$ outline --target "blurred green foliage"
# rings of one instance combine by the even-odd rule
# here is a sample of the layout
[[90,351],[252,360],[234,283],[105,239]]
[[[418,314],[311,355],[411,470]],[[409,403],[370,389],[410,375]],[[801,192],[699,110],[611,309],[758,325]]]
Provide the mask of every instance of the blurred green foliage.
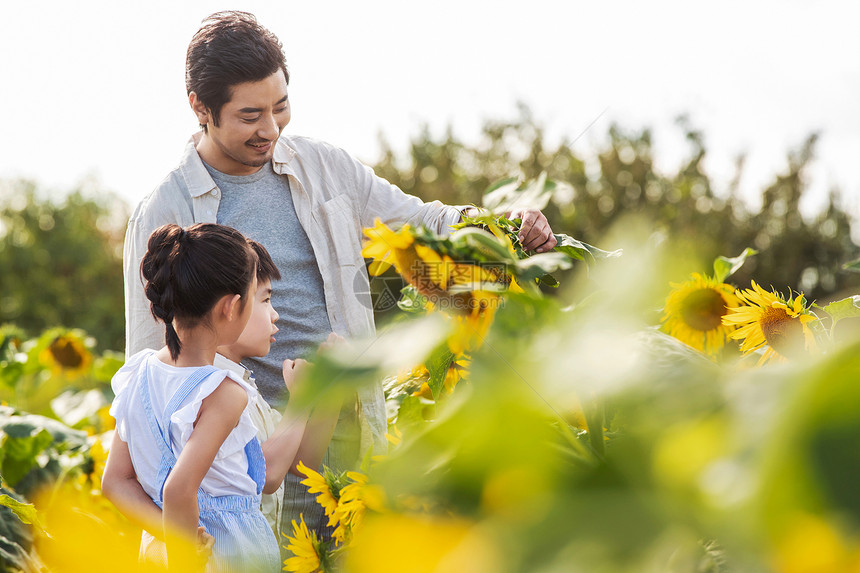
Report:
[[762,191],[760,211],[738,197],[737,184],[742,174],[744,157],[739,157],[735,176],[728,189],[718,194],[703,166],[707,153],[704,135],[682,117],[677,121],[691,147],[688,159],[674,174],[656,170],[650,129],[627,131],[614,124],[609,130],[607,140],[594,161],[575,151],[570,140],[551,148],[546,141],[543,128],[522,104],[519,117],[511,121],[490,121],[485,123],[479,144],[468,145],[454,136],[450,129],[440,138],[433,137],[426,126],[411,142],[407,156],[397,155],[383,139],[383,157],[374,167],[378,175],[425,200],[437,199],[449,204],[481,204],[484,191],[497,181],[520,173],[528,181],[543,174],[570,187],[557,189],[544,211],[554,229],[596,245],[612,225],[625,215],[638,214],[651,221],[654,232],[672,243],[678,256],[691,263],[686,270],[707,269],[718,255],[736,255],[749,246],[760,251],[735,277],[736,284],[747,285],[753,275],[760,284],[803,291],[810,299],[829,300],[860,285],[860,277],[842,270],[842,265],[857,258],[860,248],[851,239],[851,220],[839,203],[838,191],[832,191],[826,209],[810,218],[801,217],[799,205],[808,188],[807,173],[818,137],[813,133],[797,150],[789,151],[786,171],[776,176],[774,182]]
[[103,348],[122,350],[124,346],[124,311],[121,252],[128,207],[120,198],[103,192],[90,196],[79,189],[70,193],[60,203],[44,198],[34,183],[21,180],[4,183],[4,200],[0,202],[0,324],[12,323],[25,330],[28,336],[36,336],[47,328],[57,326],[82,328],[96,337]]
[[[852,479],[858,469],[860,337],[829,340],[819,353],[802,354],[758,368],[748,359],[713,360],[648,325],[649,309],[659,306],[668,289],[665,270],[674,271],[678,261],[670,244],[649,242],[650,219],[625,220],[598,244],[625,245],[624,256],[602,259],[587,270],[598,291],[590,294],[563,284],[558,297],[508,293],[480,347],[469,356],[467,374],[449,395],[418,392],[417,385],[430,380],[436,347],[450,334],[437,312],[388,324],[377,340],[355,341],[320,357],[306,382],[304,400],[322,399],[338,387],[349,392],[356,381],[387,377],[385,385],[392,443],[387,456],[374,457],[367,474],[387,502],[383,509],[369,509],[345,559],[345,570],[354,573],[408,570],[421,554],[429,570],[557,573],[706,572],[843,573],[860,567],[860,497]],[[428,368],[416,385],[400,373],[422,358]]]
[[72,489],[80,499],[101,498],[99,491],[105,456],[105,445],[110,439],[109,431],[114,425],[107,411],[113,396],[109,384],[113,375],[123,363],[122,355],[109,350],[97,356],[91,352],[96,343],[82,331],[56,327],[45,330],[38,338],[27,339],[20,327],[0,326],[0,571],[46,571],[34,547],[34,534],[44,541],[51,538],[44,530],[42,521],[54,498],[66,499]]

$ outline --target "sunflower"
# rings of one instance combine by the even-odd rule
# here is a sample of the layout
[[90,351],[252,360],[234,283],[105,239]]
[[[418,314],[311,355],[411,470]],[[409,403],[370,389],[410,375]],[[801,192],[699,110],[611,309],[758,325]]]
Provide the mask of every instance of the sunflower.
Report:
[[338,504],[337,511],[338,525],[333,534],[334,539],[340,544],[343,544],[350,539],[353,531],[356,526],[360,525],[364,515],[365,507],[362,494],[362,490],[367,482],[367,477],[361,474],[354,472],[348,472],[349,477],[355,481],[343,488],[341,497]]
[[78,476],[78,483],[84,487],[89,482],[93,490],[102,490],[101,480],[107,460],[107,453],[101,440],[96,438],[93,442],[88,454],[92,462],[88,472],[86,471],[82,473]]
[[325,515],[329,517],[328,526],[334,526],[337,522],[336,511],[338,503],[338,496],[333,492],[329,481],[322,475],[299,462],[297,467],[298,471],[304,474],[308,478],[300,482],[308,487],[308,493],[313,494],[318,494],[316,498],[317,502],[324,508]]
[[368,508],[377,511],[382,511],[384,504],[384,492],[378,485],[368,484],[368,477],[358,472],[351,471],[346,474],[353,482],[343,488],[337,509],[339,526],[333,531],[333,536],[340,545],[350,541],[353,534],[361,524]]
[[401,251],[409,250],[414,241],[409,224],[405,225],[399,230],[395,232],[377,218],[373,227],[366,228],[363,232],[367,239],[362,250],[362,257],[373,259],[369,267],[369,273],[375,277],[385,272],[392,264],[398,263],[397,256]]
[[466,293],[467,297],[461,301],[461,307],[468,309],[468,314],[455,316],[454,318],[456,326],[454,333],[449,337],[448,346],[452,353],[459,355],[478,348],[482,345],[494,318],[495,314],[501,303],[501,299],[497,293],[477,290]]
[[73,378],[87,373],[93,361],[92,354],[89,350],[84,339],[73,332],[69,331],[58,335],[39,353],[39,361],[56,373],[61,373]]
[[468,288],[472,290],[480,288],[482,283],[495,283],[500,280],[501,270],[491,266],[486,266],[467,263],[458,263],[453,266],[452,271],[451,280],[452,284]]
[[741,351],[746,355],[768,346],[759,362],[759,366],[774,358],[785,359],[800,351],[813,351],[817,349],[814,335],[808,324],[818,319],[805,305],[803,294],[787,300],[775,292],[767,292],[752,280],[752,289],[736,292],[744,305],[732,309],[722,320],[724,324],[738,329],[731,334],[732,339],[742,340]]
[[[423,245],[415,244],[415,250],[421,262],[416,261],[416,265],[420,271],[420,278],[425,281],[430,281],[436,286],[445,291],[448,287],[448,283],[455,265],[451,258],[447,255],[441,255],[431,248]],[[421,291],[421,285],[413,283]]]
[[319,571],[321,567],[320,548],[320,543],[315,533],[309,531],[303,517],[300,513],[300,524],[292,519],[293,535],[288,537],[286,533],[281,534],[288,538],[287,549],[294,555],[284,561],[284,570],[296,573],[313,573]]
[[663,330],[675,338],[704,353],[712,356],[718,353],[725,345],[729,336],[734,329],[734,325],[726,323],[722,320],[729,310],[739,305],[740,301],[731,286],[704,275],[693,273],[690,280],[683,283],[670,283],[674,290],[667,297],[663,316],[661,320]]
[[396,446],[400,444],[402,440],[403,436],[401,430],[394,424],[389,425],[389,432],[385,433],[385,438],[391,446]]
[[[461,355],[452,361],[447,371],[443,384],[443,388],[447,394],[452,393],[458,382],[468,374],[469,360],[466,355]],[[429,386],[428,382],[423,382],[420,388],[412,393],[412,396],[416,396],[428,399],[433,399],[432,391]],[[424,366],[424,376],[429,374]]]

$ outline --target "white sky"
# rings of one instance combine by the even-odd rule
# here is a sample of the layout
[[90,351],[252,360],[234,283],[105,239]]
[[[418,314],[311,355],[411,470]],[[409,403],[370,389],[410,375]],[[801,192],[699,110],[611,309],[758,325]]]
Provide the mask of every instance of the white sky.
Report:
[[786,165],[786,151],[797,148],[813,129],[823,132],[810,180],[814,192],[805,206],[810,212],[823,202],[830,187],[840,186],[847,209],[860,218],[860,35],[856,30],[858,12],[850,2],[778,0],[751,2],[616,1],[588,2],[439,0],[421,3],[388,0],[295,2],[290,0],[235,2],[158,0],[136,3],[84,0],[73,2],[9,2],[0,19],[0,178],[28,177],[60,195],[90,175],[134,204],[156,185],[177,162],[189,135],[197,128],[184,92],[184,57],[188,42],[206,14],[226,8],[248,10],[282,39],[290,68],[293,120],[286,130],[326,140],[371,163],[379,157],[378,133],[383,133],[395,149],[403,150],[424,121],[438,135],[451,123],[457,136],[474,143],[484,119],[515,119],[517,100],[528,104],[553,141],[574,137],[607,110],[575,146],[584,154],[599,147],[613,120],[626,129],[654,128],[655,156],[663,170],[677,169],[688,148],[673,118],[685,111],[704,133],[709,154],[706,168],[722,190],[733,173],[734,158],[743,151],[749,156],[740,188],[752,199]]

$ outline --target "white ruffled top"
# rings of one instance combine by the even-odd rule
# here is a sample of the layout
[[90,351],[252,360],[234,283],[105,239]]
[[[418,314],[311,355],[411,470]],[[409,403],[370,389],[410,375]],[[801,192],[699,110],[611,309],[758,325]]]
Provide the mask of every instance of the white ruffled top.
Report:
[[[153,409],[157,418],[161,417],[165,407],[182,384],[197,367],[177,367],[163,363],[155,356],[156,350],[146,349],[130,357],[112,379],[112,387],[115,397],[109,412],[116,420],[116,430],[120,439],[127,443],[136,474],[145,491],[154,499],[159,499],[159,484],[155,483],[162,455],[148,422],[140,394],[140,386],[143,371],[147,372]],[[221,446],[209,470],[201,483],[201,489],[213,496],[236,495],[253,495],[257,486],[248,474],[248,461],[243,448],[257,433],[250,414],[257,397],[257,389],[230,370],[219,369],[208,376],[191,392],[171,417],[170,434],[170,445],[174,454],[178,457],[191,434],[202,402],[228,377],[244,388],[249,394],[248,404],[242,413],[238,423]],[[164,421],[158,420],[163,427]]]

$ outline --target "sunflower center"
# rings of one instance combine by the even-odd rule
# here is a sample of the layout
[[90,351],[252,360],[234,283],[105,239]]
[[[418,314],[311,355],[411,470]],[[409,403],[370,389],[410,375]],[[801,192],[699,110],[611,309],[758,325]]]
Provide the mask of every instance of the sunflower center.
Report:
[[763,311],[759,320],[761,328],[768,345],[774,350],[784,357],[789,357],[793,353],[804,350],[803,329],[799,318],[790,316],[783,308],[766,307]]
[[79,367],[83,361],[83,357],[70,340],[58,336],[51,344],[49,348],[56,362],[64,368],[71,369]]
[[721,318],[726,313],[725,302],[722,296],[710,287],[693,291],[684,299],[681,310],[681,314],[684,321],[691,329],[702,331],[710,331],[721,326]]

